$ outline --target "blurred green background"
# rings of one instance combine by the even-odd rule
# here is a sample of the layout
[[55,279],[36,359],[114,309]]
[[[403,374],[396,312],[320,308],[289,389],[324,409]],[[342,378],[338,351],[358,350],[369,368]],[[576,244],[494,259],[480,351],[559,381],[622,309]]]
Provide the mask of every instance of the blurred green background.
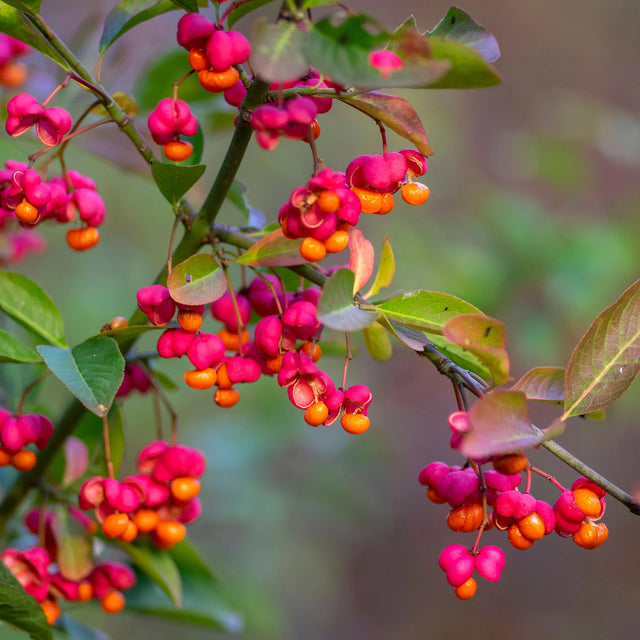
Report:
[[[525,553],[510,548],[504,535],[489,531],[485,541],[503,547],[508,559],[499,584],[481,581],[474,600],[458,602],[436,563],[441,549],[453,541],[471,545],[471,538],[446,529],[446,507],[429,504],[416,480],[419,470],[431,460],[462,461],[449,450],[446,417],[456,407],[449,381],[398,343],[388,363],[372,362],[358,338],[348,380],[368,384],[373,391],[372,426],[365,436],[350,437],[339,428],[310,429],[274,382],[266,379],[241,391],[241,403],[231,410],[219,410],[207,393],[184,388],[171,396],[180,415],[180,439],[203,450],[210,462],[203,489],[204,513],[189,535],[233,591],[247,621],[241,637],[263,640],[514,638],[637,638],[637,603],[640,596],[640,521],[612,499],[608,505],[609,542],[592,554],[553,534]],[[636,0],[539,0],[535,2],[468,0],[461,6],[495,35],[503,53],[496,65],[505,82],[485,91],[401,91],[421,115],[434,153],[426,179],[433,195],[422,208],[399,203],[389,217],[362,222],[376,249],[389,232],[398,262],[396,287],[442,290],[459,296],[505,322],[514,378],[536,365],[564,366],[576,342],[598,312],[639,277],[640,133],[638,75],[640,13]],[[129,315],[135,306],[135,291],[152,280],[165,258],[173,216],[126,139],[113,128],[89,134],[69,149],[68,165],[94,177],[107,204],[108,216],[98,248],[76,255],[65,246],[62,227],[47,227],[48,251],[18,266],[48,291],[63,312],[71,345],[92,334],[115,315]],[[605,422],[573,420],[559,442],[627,490],[639,481],[637,413],[640,407],[636,385],[609,412]],[[249,200],[273,221],[291,189],[307,180],[312,162],[306,145],[285,141],[271,154],[252,143],[239,176],[249,187]],[[141,71],[174,46],[177,11],[133,29],[112,47],[103,63],[103,81],[110,90],[139,92]],[[320,120],[319,152],[329,167],[343,170],[353,156],[380,151],[376,125],[340,104]],[[93,67],[102,20],[115,2],[43,1],[44,18]],[[197,640],[222,636],[211,631],[124,614],[111,618],[86,605],[77,609],[78,618],[105,628],[115,639],[151,634],[158,640],[180,637]],[[353,2],[349,6],[373,14],[391,29],[413,13],[420,29],[431,29],[448,10],[448,2],[397,0],[393,3]],[[151,399],[134,397],[124,405],[129,465],[154,432]],[[200,202],[225,150],[231,131],[223,127],[205,140],[206,175],[190,196]],[[43,97],[54,84],[52,64],[31,55],[32,75],[26,90]],[[532,461],[568,485],[576,474],[544,452],[531,452]],[[70,90],[59,98],[77,116],[85,102],[83,92]],[[2,159],[19,157],[30,142],[1,143]],[[194,107],[203,124],[220,105],[214,99]],[[62,407],[63,395],[52,383],[40,401]],[[536,406],[531,414],[544,427],[558,414]],[[185,363],[162,363],[162,370],[180,381]],[[540,480],[534,484],[538,497],[554,501],[555,491]],[[323,359],[323,365],[336,377],[343,364]],[[406,148],[405,141],[389,133],[390,149]],[[13,366],[9,371],[17,389],[24,373]],[[248,34],[253,17],[237,25]]]

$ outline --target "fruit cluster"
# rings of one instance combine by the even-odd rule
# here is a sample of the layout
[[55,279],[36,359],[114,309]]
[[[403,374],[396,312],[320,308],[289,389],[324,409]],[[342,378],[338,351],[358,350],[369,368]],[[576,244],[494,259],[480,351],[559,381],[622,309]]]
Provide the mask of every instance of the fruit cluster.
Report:
[[[93,247],[99,242],[98,227],[103,223],[105,216],[105,206],[93,180],[73,170],[67,170],[64,164],[62,175],[45,182],[45,175],[32,168],[32,164],[8,160],[0,171],[0,223],[3,229],[13,220],[26,230],[30,230],[43,221],[50,220],[65,224],[79,218],[81,226],[69,230],[66,235],[67,244],[76,251],[84,251]],[[18,136],[35,127],[37,137],[47,147],[52,148],[61,144],[72,127],[72,118],[66,110],[58,107],[46,107],[48,100],[42,105],[33,96],[24,93],[13,97],[7,104],[8,116],[4,127],[10,136]],[[18,259],[25,250],[40,248],[42,244],[33,235],[17,234],[16,238],[21,244],[17,249]]]
[[[506,532],[510,545],[520,550],[530,549],[535,542],[555,531],[560,537],[571,537],[578,546],[592,550],[607,540],[608,532],[606,525],[598,521],[605,513],[605,491],[584,477],[578,478],[568,490],[547,474],[531,466],[525,454],[521,452],[513,452],[478,461],[469,461],[465,467],[438,462],[429,463],[419,474],[419,482],[427,488],[427,497],[434,503],[450,505],[451,509],[447,517],[447,526],[453,531],[466,533],[477,532],[475,543],[470,550],[458,544],[448,545],[440,556],[440,566],[446,574],[447,580],[456,590],[456,596],[466,600],[475,594],[476,584],[472,576],[474,569],[487,580],[498,581],[504,562],[504,557],[497,547],[489,547],[479,550],[478,545],[483,532],[492,528]],[[534,472],[551,481],[562,492],[553,506],[531,494],[531,479]],[[466,417],[466,412],[456,412],[448,418],[453,431],[452,446],[456,448],[461,424]],[[522,473],[526,474],[526,488],[521,492],[518,487],[522,480]],[[493,468],[481,468],[490,461]],[[488,561],[484,549],[491,549]]]
[[138,455],[137,466],[140,473],[126,477],[121,481],[110,477],[92,476],[82,486],[79,493],[78,504],[82,510],[93,510],[105,537],[131,543],[141,535],[147,534],[154,545],[163,549],[169,549],[186,537],[186,525],[196,520],[201,515],[201,505],[197,496],[200,491],[199,477],[204,473],[206,462],[204,456],[197,450],[181,445],[172,446],[160,440],[148,444]]
[[[59,557],[59,542],[57,533],[59,520],[59,515],[43,508],[35,508],[26,515],[25,520],[26,528],[33,534],[44,532],[42,546],[37,546],[24,550],[9,548],[3,551],[0,557],[5,564],[28,593],[39,602],[49,623],[52,624],[59,618],[61,611],[58,599],[70,602],[84,602],[94,599],[99,600],[103,610],[108,613],[117,613],[125,607],[125,599],[122,593],[133,586],[136,580],[134,572],[125,564],[110,561],[101,563],[91,562],[90,567],[83,575],[78,575],[77,567],[71,567],[68,571]],[[70,507],[67,514],[78,521],[89,533],[93,533],[95,524],[75,508]]]
[[[365,385],[355,385],[345,389],[336,387],[330,377],[315,365],[321,354],[318,342],[322,327],[317,318],[318,289],[310,288],[295,292],[285,292],[278,277],[268,274],[259,274],[246,287],[238,291],[228,291],[211,305],[211,315],[225,326],[215,334],[201,331],[203,308],[182,309],[178,314],[178,327],[168,328],[159,338],[157,347],[159,356],[166,358],[186,356],[195,369],[184,373],[185,383],[195,389],[207,389],[217,385],[213,400],[222,408],[229,408],[238,402],[240,395],[235,386],[241,383],[255,382],[263,375],[276,376],[279,386],[287,389],[289,399],[294,406],[305,411],[305,421],[312,426],[329,425],[341,417],[341,426],[350,433],[361,433],[369,427],[368,408],[373,397]],[[138,290],[138,305],[153,324],[161,326],[170,322],[179,306],[174,303],[166,286],[153,285]],[[256,322],[252,340],[248,328],[252,318],[252,311],[261,318]]]
[[14,415],[6,409],[0,408],[0,466],[6,466],[10,465],[20,471],[28,471],[36,464],[36,456],[33,450],[26,448],[30,445],[34,445],[39,449],[45,449],[53,433],[54,428],[50,419],[43,414],[25,413],[18,415]]

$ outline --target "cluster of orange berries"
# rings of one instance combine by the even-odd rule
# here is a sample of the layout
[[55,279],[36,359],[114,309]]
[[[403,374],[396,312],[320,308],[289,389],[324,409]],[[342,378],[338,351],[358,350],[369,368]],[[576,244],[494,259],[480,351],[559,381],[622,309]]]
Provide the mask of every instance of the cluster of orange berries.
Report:
[[[561,537],[571,537],[579,547],[593,549],[601,545],[608,537],[608,528],[599,520],[605,512],[605,491],[584,477],[578,478],[569,491],[561,486],[555,479],[532,467],[524,453],[514,452],[491,458],[493,468],[481,470],[481,464],[488,461],[475,462],[466,467],[450,466],[442,462],[429,463],[420,473],[419,482],[427,488],[427,497],[434,503],[448,503],[451,508],[446,520],[448,526],[452,531],[466,533],[479,532],[474,546],[468,553],[473,558],[477,553],[477,545],[483,532],[492,528],[506,532],[510,545],[520,550],[530,549],[536,541],[555,531]],[[457,551],[447,548],[445,567],[441,564],[449,582],[456,588],[456,596],[466,600],[475,593],[475,581],[467,573],[469,562],[466,554],[456,555]],[[553,506],[536,498],[530,493],[531,473],[541,473],[562,491]],[[525,471],[527,476],[526,491],[517,490]],[[472,586],[457,591],[468,580],[474,581]]]

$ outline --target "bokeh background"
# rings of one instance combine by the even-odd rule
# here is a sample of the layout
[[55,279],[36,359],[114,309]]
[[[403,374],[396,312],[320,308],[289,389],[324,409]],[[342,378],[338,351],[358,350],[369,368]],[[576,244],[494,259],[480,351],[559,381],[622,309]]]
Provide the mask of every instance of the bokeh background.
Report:
[[[373,362],[358,339],[348,379],[368,384],[373,391],[372,426],[365,436],[350,437],[339,428],[310,429],[274,382],[266,379],[242,391],[241,403],[231,410],[219,410],[206,393],[182,388],[171,396],[179,413],[181,440],[206,452],[209,464],[203,490],[204,514],[189,534],[215,570],[228,583],[246,620],[241,638],[265,640],[507,639],[637,637],[637,606],[640,596],[640,520],[610,499],[606,516],[611,538],[602,548],[590,553],[553,534],[524,553],[511,548],[503,535],[489,531],[486,541],[503,547],[508,559],[499,584],[482,582],[473,601],[457,601],[436,562],[445,544],[470,541],[446,529],[446,508],[429,503],[416,479],[420,468],[434,459],[459,464],[460,457],[449,450],[446,416],[456,407],[449,382],[398,343],[388,363]],[[572,349],[593,318],[639,276],[640,198],[640,97],[638,75],[640,14],[636,0],[540,0],[536,2],[468,0],[461,6],[495,35],[503,53],[496,67],[505,82],[484,91],[400,91],[419,111],[434,151],[426,181],[433,195],[420,209],[398,203],[390,217],[364,221],[365,232],[377,248],[389,232],[398,260],[395,287],[441,290],[463,297],[506,324],[514,378],[539,365],[565,366]],[[65,246],[63,228],[47,228],[48,252],[19,266],[45,288],[63,311],[70,344],[84,339],[115,315],[129,315],[135,305],[135,291],[153,279],[166,255],[172,215],[128,143],[114,128],[89,134],[70,149],[68,164],[94,177],[108,206],[108,217],[100,246],[85,254],[74,254]],[[600,422],[574,419],[559,442],[627,490],[640,480],[637,384]],[[272,220],[292,189],[306,180],[312,163],[305,145],[285,141],[271,154],[252,143],[239,177],[248,185],[250,202]],[[145,71],[175,45],[175,24],[180,14],[176,11],[135,28],[114,45],[105,58],[102,79],[109,89],[139,94]],[[356,155],[379,152],[376,125],[340,104],[321,119],[319,150],[327,165],[341,170]],[[43,1],[44,18],[93,67],[103,19],[116,2]],[[96,608],[81,607],[77,618],[104,628],[115,640],[145,634],[160,640],[219,638],[217,632],[123,614],[109,619]],[[349,6],[370,13],[391,29],[413,13],[421,30],[431,29],[447,13],[448,2],[396,0],[392,3],[354,2]],[[214,98],[195,107],[201,121],[217,127],[205,144],[206,177],[190,196],[197,204],[220,162],[230,135]],[[126,402],[127,466],[154,432],[151,400],[138,397]],[[61,73],[34,53],[28,91],[45,96]],[[545,451],[531,453],[534,463],[570,485],[576,474]],[[86,100],[82,91],[70,90],[59,97],[77,116]],[[28,141],[0,142],[3,161],[31,148]],[[54,408],[62,405],[60,389],[52,385],[39,400]],[[534,419],[544,427],[558,414],[548,408],[531,407]],[[28,375],[14,366],[5,376],[17,389]],[[179,381],[185,364],[162,363],[162,370]],[[553,502],[556,490],[538,480],[535,493]],[[390,132],[390,147],[396,151],[407,144]],[[322,362],[336,376],[342,361]],[[252,17],[237,25],[248,34]]]

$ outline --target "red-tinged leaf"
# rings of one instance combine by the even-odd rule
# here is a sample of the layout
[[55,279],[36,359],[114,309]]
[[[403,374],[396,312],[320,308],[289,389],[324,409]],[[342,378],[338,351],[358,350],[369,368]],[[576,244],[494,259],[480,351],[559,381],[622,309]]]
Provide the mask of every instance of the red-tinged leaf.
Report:
[[[551,404],[562,405],[564,401],[564,387],[565,369],[553,367],[539,367],[531,370],[523,375],[511,388],[511,390],[519,390],[525,393],[528,400],[547,402]],[[599,420],[604,419],[605,414],[604,410],[599,410],[583,415],[590,418]]]
[[565,377],[564,391],[565,397],[565,409],[562,419],[606,408],[623,394],[640,372],[640,279],[632,285],[610,306],[601,312],[578,343],[570,358]]
[[55,538],[58,544],[58,550],[57,561],[61,574],[66,578],[77,581],[87,576],[94,567],[92,548],[93,543],[91,534],[74,518],[69,516],[66,510],[58,509],[52,521]]
[[353,290],[354,294],[362,288],[369,279],[373,271],[375,257],[373,247],[370,241],[365,238],[361,230],[357,227],[350,230],[348,244],[350,252],[349,268],[353,271],[355,276]]
[[377,92],[367,92],[351,98],[345,97],[339,98],[344,102],[379,121],[399,135],[413,143],[416,149],[426,156],[433,155],[433,150],[429,144],[424,127],[418,115],[412,106],[405,100],[398,97]]
[[486,316],[474,314],[463,314],[449,320],[443,330],[443,335],[449,340],[474,354],[492,373],[496,385],[502,385],[509,380],[509,359],[505,347],[505,332],[504,325],[497,320]]
[[386,235],[383,242],[380,260],[374,283],[364,297],[367,298],[378,293],[380,289],[390,286],[393,280],[395,273],[396,265],[389,235]]
[[192,305],[208,304],[220,298],[227,289],[227,285],[224,273],[215,260],[210,254],[195,254],[173,268],[167,280],[167,286],[174,301],[181,304]]
[[292,266],[302,264],[306,262],[300,253],[300,247],[302,243],[302,239],[291,239],[284,236],[280,227],[259,240],[245,251],[240,257],[236,259],[237,263],[253,266]]
[[69,485],[83,476],[87,469],[89,464],[89,454],[87,446],[82,440],[73,436],[69,436],[66,440],[64,446],[65,466],[62,481],[63,486]]
[[565,371],[563,368],[551,367],[537,367],[524,374],[511,388],[512,391],[518,390],[524,392],[528,400],[534,400],[558,404],[562,404],[564,397],[564,381]]
[[495,390],[477,401],[469,411],[471,429],[464,434],[461,446],[461,452],[466,456],[473,459],[479,459],[536,445],[544,438],[544,434],[531,424],[528,414],[525,395],[522,391],[500,390]]

